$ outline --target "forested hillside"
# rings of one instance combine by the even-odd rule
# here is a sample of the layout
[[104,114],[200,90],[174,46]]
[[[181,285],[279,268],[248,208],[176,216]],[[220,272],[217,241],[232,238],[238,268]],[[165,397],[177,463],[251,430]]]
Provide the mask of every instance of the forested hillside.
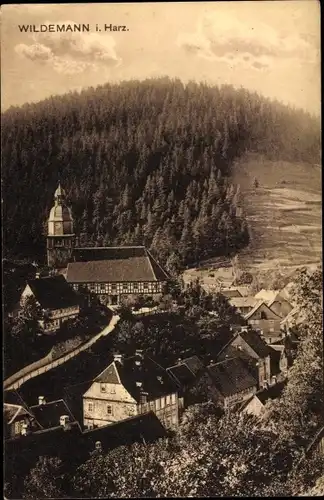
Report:
[[67,193],[82,242],[97,245],[120,244],[146,244],[164,264],[191,264],[202,258],[232,253],[248,244],[248,230],[240,205],[240,188],[231,184],[231,166],[235,158],[246,152],[259,152],[275,159],[319,163],[320,139],[319,122],[305,112],[292,109],[241,89],[236,90],[230,86],[210,87],[204,84],[192,83],[185,85],[180,81],[165,78],[106,85],[63,96],[52,97],[36,104],[27,104],[20,108],[11,108],[2,115],[2,162],[4,234],[5,252],[12,256],[44,255],[44,227],[53,199],[53,194],[59,177]]

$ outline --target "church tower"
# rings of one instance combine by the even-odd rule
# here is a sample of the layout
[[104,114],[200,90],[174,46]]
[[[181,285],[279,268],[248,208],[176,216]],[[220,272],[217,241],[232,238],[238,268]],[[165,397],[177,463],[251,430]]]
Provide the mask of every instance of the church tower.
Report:
[[65,201],[65,193],[59,182],[59,184],[54,195],[55,203],[50,212],[48,223],[47,246],[47,263],[50,268],[65,268],[71,256],[75,241],[75,236],[73,230],[73,221],[71,211]]

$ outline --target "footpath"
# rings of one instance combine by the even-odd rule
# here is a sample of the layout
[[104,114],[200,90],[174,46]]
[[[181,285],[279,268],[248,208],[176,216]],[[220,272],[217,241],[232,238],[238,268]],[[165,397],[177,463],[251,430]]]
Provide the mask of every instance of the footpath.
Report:
[[120,318],[118,314],[114,314],[111,319],[110,323],[100,332],[76,348],[53,360],[50,353],[43,358],[25,367],[14,374],[4,381],[4,390],[12,390],[17,389],[28,380],[33,378],[46,372],[62,364],[76,356],[81,352],[86,350],[101,338],[111,333],[114,329]]

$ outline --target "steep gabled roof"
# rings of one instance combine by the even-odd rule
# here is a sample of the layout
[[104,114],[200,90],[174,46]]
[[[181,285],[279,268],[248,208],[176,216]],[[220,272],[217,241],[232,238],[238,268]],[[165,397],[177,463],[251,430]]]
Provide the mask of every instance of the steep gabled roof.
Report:
[[93,380],[96,382],[117,383],[121,383],[126,390],[139,403],[141,391],[147,393],[147,401],[152,400],[178,391],[178,387],[176,383],[166,370],[145,354],[141,356],[133,356],[126,358],[121,362],[117,361],[112,362],[100,375]]
[[262,289],[262,290],[256,293],[255,296],[256,299],[260,299],[265,302],[267,303],[274,300],[277,295],[278,295],[279,291],[277,290],[266,289]]
[[235,297],[229,300],[230,304],[238,309],[243,307],[247,307],[254,308],[256,304],[261,303],[261,300],[254,297],[246,296],[248,297]]
[[53,276],[31,280],[27,282],[36,299],[43,309],[58,309],[76,306],[80,303],[77,295],[62,275]]
[[226,297],[229,298],[234,298],[243,297],[242,293],[237,289],[221,289],[220,293]]
[[196,356],[192,356],[182,360],[178,362],[178,364],[167,368],[168,373],[170,373],[180,386],[186,385],[196,380],[197,375],[204,367],[202,361]]
[[95,443],[99,441],[101,444],[104,451],[120,446],[127,445],[137,442],[147,443],[166,436],[166,431],[162,424],[153,412],[150,412],[136,416],[125,419],[125,420],[90,430],[83,431],[82,438],[89,451],[93,451],[95,448]]
[[264,404],[269,400],[271,399],[272,400],[278,398],[281,394],[283,390],[286,385],[286,381],[282,381],[268,388],[261,391],[259,391],[257,395],[259,400]]
[[37,420],[43,429],[48,429],[60,426],[60,417],[64,415],[68,415],[70,423],[74,423],[75,419],[71,412],[66,403],[63,399],[58,400],[50,402],[43,404],[32,406],[31,405],[30,410]]
[[270,355],[270,349],[266,342],[260,337],[258,333],[253,330],[247,330],[249,331],[240,332],[239,334],[242,339],[249,345],[260,358],[264,358]]
[[17,417],[27,416],[32,416],[29,411],[25,408],[21,406],[13,404],[8,403],[4,403],[4,420],[6,424],[10,424],[14,422],[15,421]]
[[147,249],[143,246],[126,246],[124,247],[105,247],[75,248],[72,254],[71,263],[68,264],[67,273],[67,281],[73,283],[114,282],[127,282],[132,281],[138,282],[167,281],[169,277],[165,270],[160,266]]
[[108,383],[113,384],[118,384],[120,383],[120,379],[118,375],[118,371],[115,362],[112,362],[109,366],[102,371],[94,380],[94,382]]
[[270,313],[278,318],[278,320],[281,320],[281,317],[277,315],[274,311],[270,309],[268,305],[263,301],[257,303],[248,313],[244,315],[244,319],[248,320],[261,306],[265,307]]
[[257,382],[250,373],[244,361],[239,358],[232,358],[225,361],[221,361],[206,368],[217,390],[225,397],[233,395],[250,388],[257,387]]

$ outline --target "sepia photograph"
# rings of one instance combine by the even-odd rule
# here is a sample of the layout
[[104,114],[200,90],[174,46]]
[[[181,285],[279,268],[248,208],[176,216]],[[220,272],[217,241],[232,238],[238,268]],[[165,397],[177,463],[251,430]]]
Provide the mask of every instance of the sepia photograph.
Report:
[[110,498],[265,497],[324,496],[324,395],[323,344],[320,1],[314,0],[231,1],[10,4],[1,6],[1,135],[3,326],[3,409],[4,499],[11,500]]

